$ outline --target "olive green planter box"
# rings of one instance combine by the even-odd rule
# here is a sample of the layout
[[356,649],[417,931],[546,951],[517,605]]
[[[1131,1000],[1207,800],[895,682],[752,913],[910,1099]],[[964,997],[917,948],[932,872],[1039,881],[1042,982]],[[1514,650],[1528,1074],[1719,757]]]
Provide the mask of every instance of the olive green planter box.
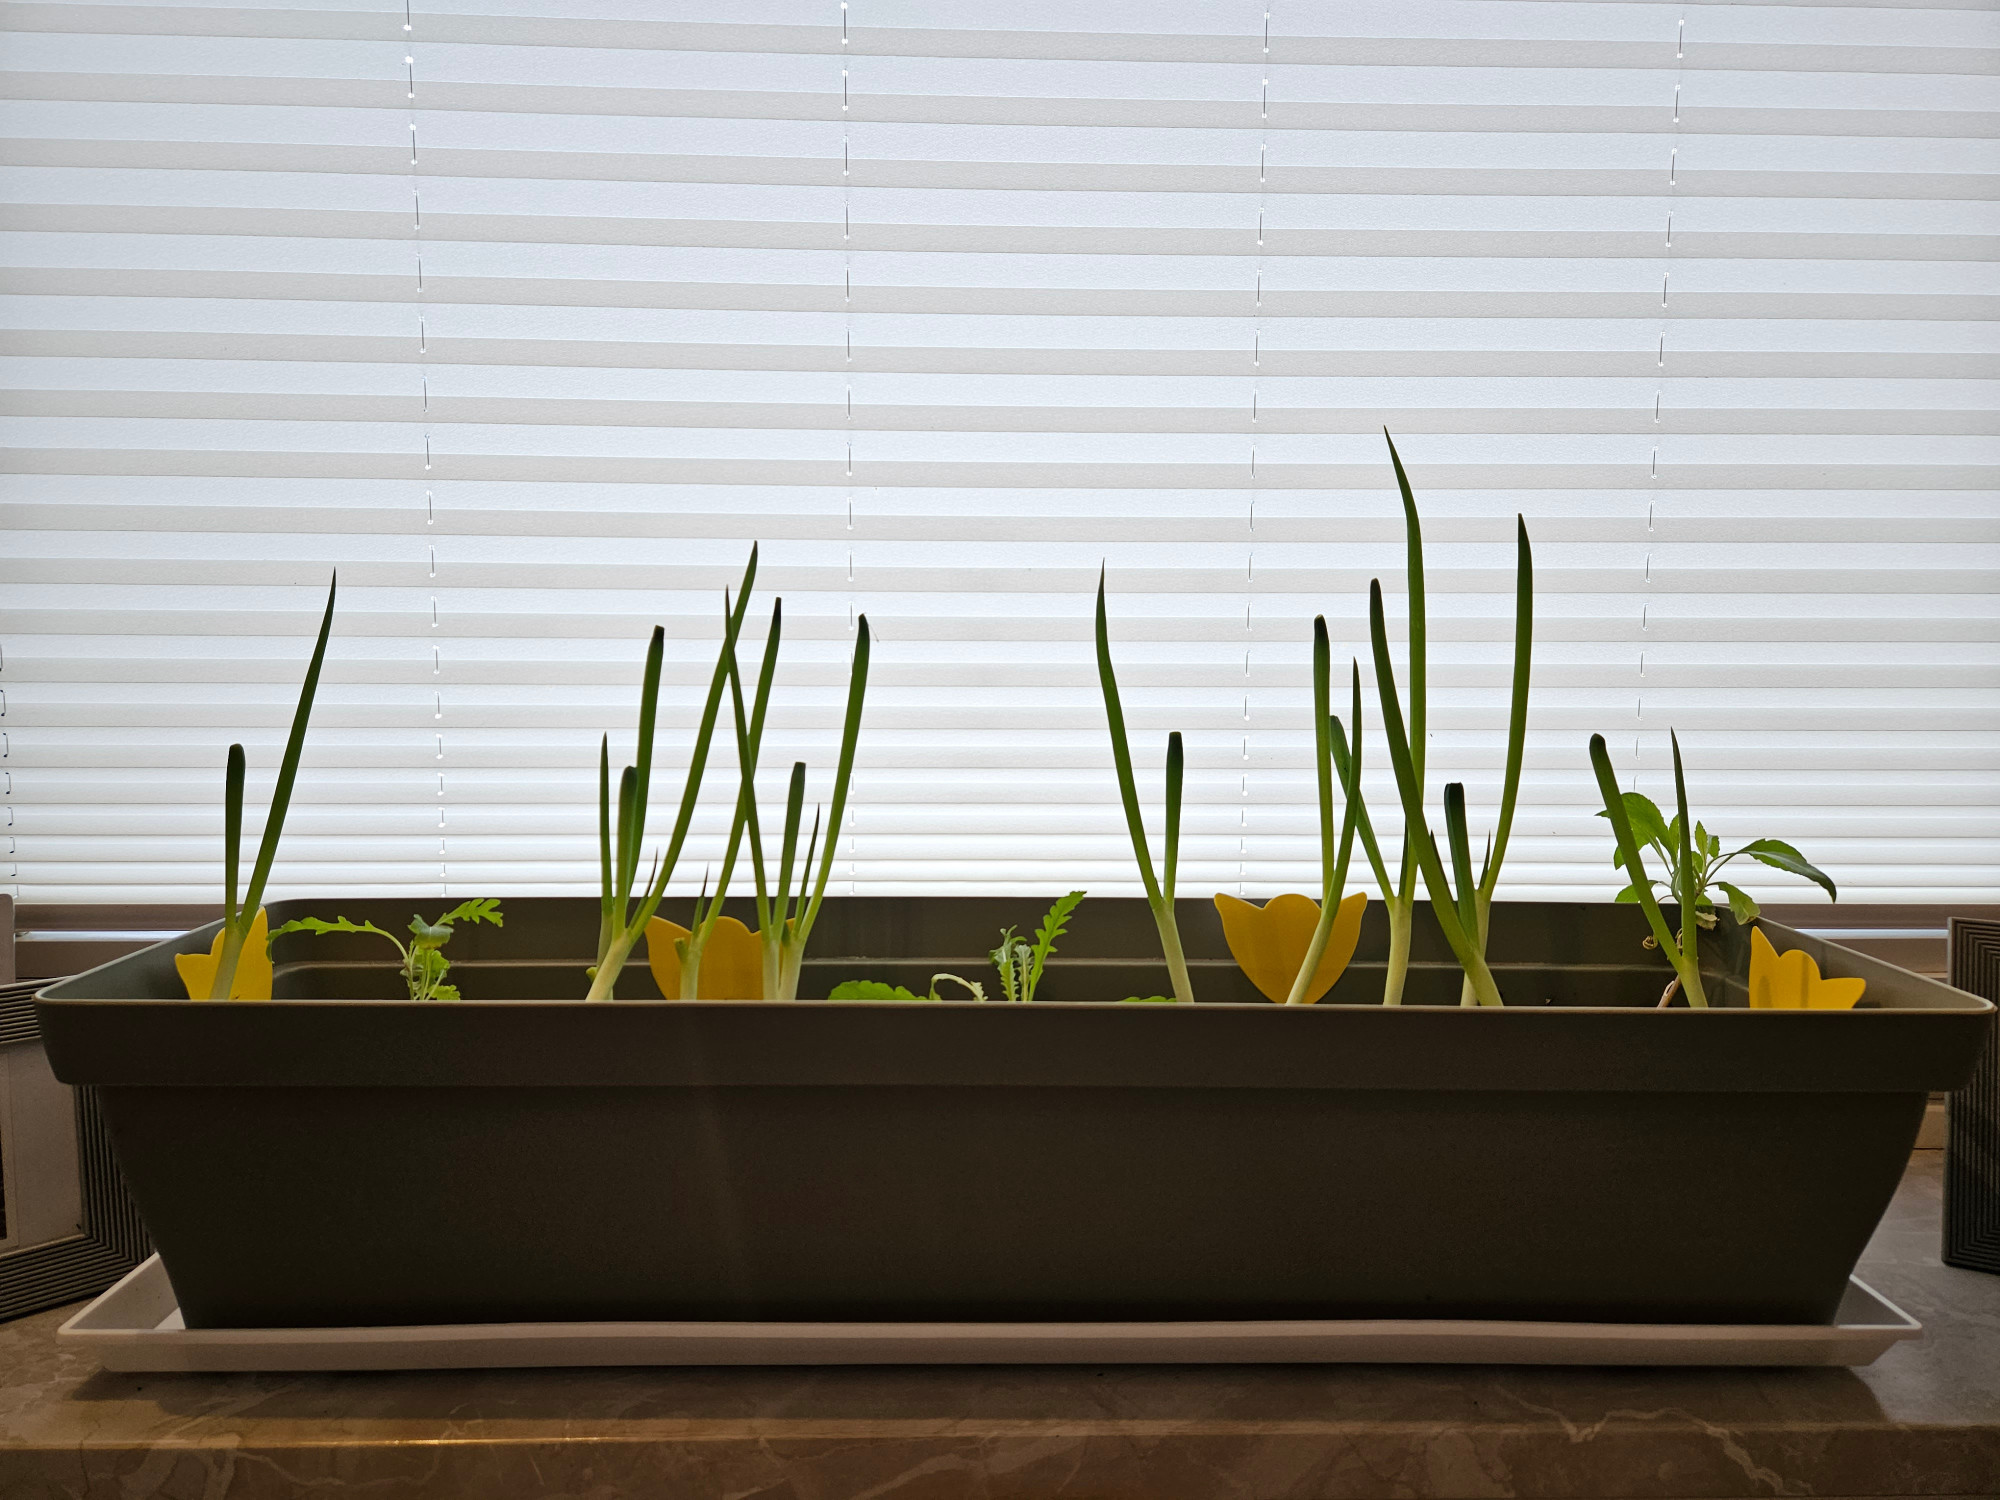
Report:
[[[598,914],[592,899],[511,899],[504,929],[465,928],[451,945],[462,1003],[409,1004],[378,941],[281,938],[273,1003],[183,1000],[171,956],[209,947],[212,926],[49,987],[37,1007],[57,1076],[99,1090],[116,1149],[190,1328],[637,1320],[1127,1320],[1433,1318],[1686,1323],[1828,1323],[1901,1174],[1931,1092],[1963,1084],[1993,1019],[1989,1002],[1767,922],[1776,945],[1809,949],[1827,974],[1866,977],[1864,1007],[1848,1013],[1743,1010],[1747,936],[1727,920],[1709,942],[1717,1010],[1656,1009],[1669,974],[1629,905],[1499,904],[1490,947],[1506,1010],[1460,1008],[1458,972],[1422,912],[1408,1005],[1377,1005],[1385,931],[1372,909],[1356,962],[1322,1004],[1288,1009],[1261,1000],[1229,961],[1212,905],[1181,906],[1199,1006],[1115,1004],[1166,988],[1143,902],[1086,900],[1033,1003],[663,1002],[642,962],[626,969],[615,1004],[582,1004]],[[849,977],[926,985],[939,969],[978,977],[1001,925],[1032,926],[1042,902],[946,897],[830,899],[800,989],[810,997]],[[407,902],[274,903],[270,918],[343,912],[400,929]]]

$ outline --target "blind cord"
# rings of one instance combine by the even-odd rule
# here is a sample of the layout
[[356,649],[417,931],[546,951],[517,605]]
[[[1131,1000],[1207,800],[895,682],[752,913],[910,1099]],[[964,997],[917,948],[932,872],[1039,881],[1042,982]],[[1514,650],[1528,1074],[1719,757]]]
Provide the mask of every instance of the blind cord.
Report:
[[1673,211],[1677,189],[1678,152],[1681,136],[1682,94],[1684,80],[1685,15],[1676,22],[1676,72],[1672,100],[1672,127],[1665,198],[1665,220],[1656,357],[1656,390],[1652,418],[1653,428],[1646,515],[1643,570],[1631,789],[1636,791],[1644,759],[1643,754],[1646,647],[1649,638],[1653,542],[1656,526],[1664,426],[1664,390],[1667,374],[1665,347],[1670,312],[1669,299],[1673,249]]
[[440,612],[437,588],[436,508],[432,480],[433,458],[428,379],[428,349],[422,231],[418,115],[413,18],[410,0],[406,0],[403,28],[409,135],[409,170],[412,201],[412,241],[415,260],[420,423],[422,438],[425,532],[433,678],[433,722],[436,770],[436,829],[438,837],[438,875],[441,897],[449,897],[449,875],[446,826],[446,777],[441,676]]

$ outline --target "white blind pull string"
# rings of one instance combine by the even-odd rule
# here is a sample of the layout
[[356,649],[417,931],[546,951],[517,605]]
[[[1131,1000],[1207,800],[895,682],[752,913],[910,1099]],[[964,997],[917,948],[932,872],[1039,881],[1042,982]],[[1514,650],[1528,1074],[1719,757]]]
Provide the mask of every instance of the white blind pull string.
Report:
[[1261,363],[1269,153],[1268,130],[1272,7],[1268,0],[1260,5],[1258,96],[1258,138],[1252,297],[1250,324],[1251,346],[1248,478],[1246,525],[1243,697],[1239,782],[1238,897],[1247,898],[1247,861],[1250,753],[1254,643],[1255,541],[1259,487],[1257,441],[1261,419]]
[[1666,355],[1671,307],[1670,291],[1673,248],[1673,213],[1677,184],[1678,151],[1682,128],[1685,38],[1685,17],[1677,21],[1675,52],[1676,75],[1671,98],[1669,149],[1663,207],[1664,227],[1661,251],[1661,277],[1655,369],[1656,386],[1651,418],[1651,437],[1642,572],[1641,611],[1635,696],[1635,728],[1631,777],[1632,790],[1637,790],[1645,739],[1644,697],[1653,565],[1653,546],[1659,511],[1661,456],[1665,427],[1664,395],[1668,369]]
[[436,534],[437,509],[431,478],[434,462],[430,417],[427,325],[423,260],[418,104],[413,12],[406,0],[403,62],[406,83],[410,153],[409,168],[412,203],[412,240],[416,271],[417,376],[424,487],[423,496],[426,576],[430,591],[430,651],[433,681],[433,728],[436,780],[436,829],[438,840],[438,879],[442,898],[450,895],[447,835],[445,749],[443,735],[442,663]]
[[[848,534],[846,622],[850,639],[856,630],[858,610],[855,586],[854,533],[855,487],[854,483],[853,268],[851,184],[852,159],[851,114],[853,100],[850,72],[850,0],[839,0],[839,53],[841,88],[841,173],[844,353],[845,523]],[[846,823],[849,896],[858,891],[858,828],[861,811],[857,776],[850,786]]]
[[[18,858],[18,842],[11,765],[0,770],[0,808],[4,808],[4,825],[7,844],[8,880],[13,887],[12,893],[17,906],[23,901]],[[4,644],[0,644],[0,762],[11,760],[10,726],[6,725],[8,707],[5,687],[6,659]]]

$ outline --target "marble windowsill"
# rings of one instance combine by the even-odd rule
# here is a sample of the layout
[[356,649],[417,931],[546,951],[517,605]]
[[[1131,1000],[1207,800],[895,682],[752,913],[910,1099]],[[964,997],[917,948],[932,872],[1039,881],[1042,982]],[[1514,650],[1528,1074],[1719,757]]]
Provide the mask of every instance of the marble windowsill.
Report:
[[57,1349],[52,1334],[67,1310],[0,1325],[0,1496],[243,1499],[301,1494],[403,1497],[620,1496],[894,1497],[1115,1496],[1230,1497],[1648,1497],[2000,1495],[2000,1279],[1939,1265],[1940,1163],[1921,1152],[1861,1266],[1865,1278],[1924,1322],[1926,1333],[1861,1371],[1665,1371],[1404,1367],[1293,1367],[452,1372],[411,1375],[117,1377]]

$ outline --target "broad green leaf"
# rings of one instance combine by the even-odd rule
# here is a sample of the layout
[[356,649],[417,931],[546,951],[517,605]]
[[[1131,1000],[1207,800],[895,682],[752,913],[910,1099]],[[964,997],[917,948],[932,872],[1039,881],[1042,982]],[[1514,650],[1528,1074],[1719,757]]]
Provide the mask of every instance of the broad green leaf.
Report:
[[1652,882],[1633,882],[1622,889],[1614,899],[1616,903],[1639,904],[1644,894],[1648,893]]
[[461,999],[460,991],[454,986],[446,985],[439,985],[431,992],[430,999],[438,1001],[448,1001],[455,1002]]
[[[1649,797],[1635,791],[1623,793],[1621,799],[1636,842],[1642,848],[1649,844],[1658,844],[1671,849],[1674,839],[1673,831],[1656,804]],[[1608,812],[1601,810],[1595,816],[1609,818]],[[1620,862],[1614,858],[1614,866]]]
[[1837,892],[1834,882],[1823,872],[1806,860],[1798,850],[1789,844],[1776,839],[1761,839],[1744,846],[1740,853],[1746,853],[1765,865],[1807,878],[1825,889],[1831,899],[1837,900]]
[[1154,995],[1152,996],[1138,996],[1126,997],[1121,1003],[1160,1004],[1170,1004],[1175,1003],[1173,997],[1167,996]]
[[408,929],[415,940],[415,946],[424,950],[432,950],[442,947],[453,935],[454,929],[447,923],[427,924],[419,917],[413,917]]
[[935,997],[916,994],[905,988],[875,981],[851,980],[835,986],[830,990],[828,999],[835,1000],[899,1001],[918,1002],[930,1000]]
[[1718,886],[1726,895],[1732,915],[1739,924],[1746,925],[1757,918],[1761,909],[1757,902],[1736,886],[1727,882],[1717,882]]

